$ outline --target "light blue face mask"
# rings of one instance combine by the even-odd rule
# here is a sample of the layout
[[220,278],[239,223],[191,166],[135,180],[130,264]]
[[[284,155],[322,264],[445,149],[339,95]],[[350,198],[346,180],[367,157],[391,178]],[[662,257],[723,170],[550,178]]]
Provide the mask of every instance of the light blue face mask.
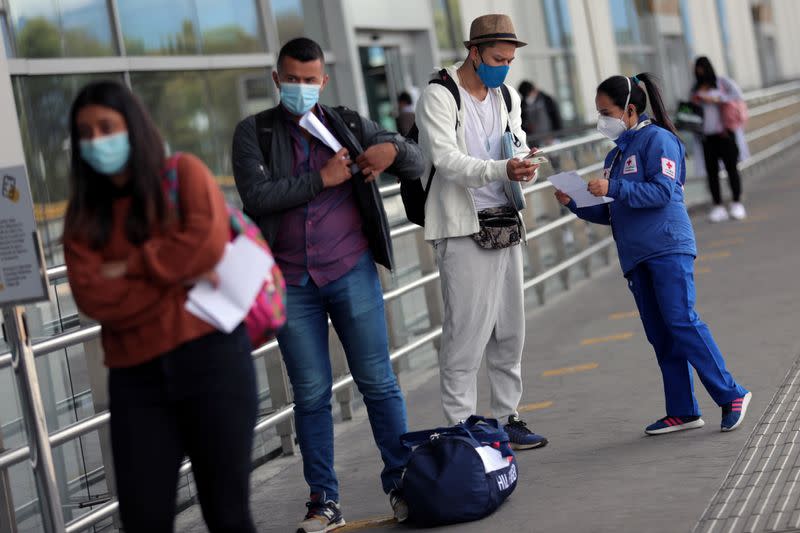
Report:
[[303,84],[293,83],[281,82],[280,87],[280,96],[281,104],[291,113],[298,116],[304,115],[316,105],[319,99],[321,87],[320,85]]
[[481,62],[476,69],[477,74],[486,87],[493,89],[500,87],[504,82],[510,69],[509,65],[490,66],[486,64],[480,56]]
[[114,175],[120,172],[124,168],[128,161],[130,156],[130,145],[128,131],[104,136],[89,140],[80,140],[80,153],[82,158],[96,171],[101,174],[108,175]]

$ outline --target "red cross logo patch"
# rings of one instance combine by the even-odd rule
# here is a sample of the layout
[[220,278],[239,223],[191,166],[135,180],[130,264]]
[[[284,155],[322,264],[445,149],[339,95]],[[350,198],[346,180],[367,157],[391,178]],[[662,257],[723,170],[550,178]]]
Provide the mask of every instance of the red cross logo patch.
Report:
[[675,162],[667,158],[662,157],[661,160],[662,169],[662,173],[666,176],[672,179],[676,179],[676,166]]
[[632,155],[626,159],[623,169],[623,174],[635,174],[638,170],[636,155]]

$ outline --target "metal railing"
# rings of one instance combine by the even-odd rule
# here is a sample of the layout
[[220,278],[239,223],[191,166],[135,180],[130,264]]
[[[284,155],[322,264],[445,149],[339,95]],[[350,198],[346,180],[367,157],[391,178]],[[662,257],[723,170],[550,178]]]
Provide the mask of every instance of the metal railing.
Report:
[[[569,288],[571,268],[583,265],[583,277],[591,277],[590,263],[598,254],[606,265],[610,262],[610,248],[614,241],[607,229],[597,226],[591,228],[572,214],[562,215],[561,207],[550,194],[541,198],[534,198],[537,193],[549,192],[550,182],[542,181],[523,189],[530,205],[524,214],[527,231],[527,245],[525,290],[535,289],[540,303],[544,303],[546,292],[543,286],[551,279],[560,277],[564,291]],[[747,132],[749,143],[765,145],[740,167],[745,171],[769,161],[777,154],[800,142],[800,83],[791,83],[747,94],[751,108],[751,124],[765,118],[767,123]],[[431,248],[424,240],[421,228],[411,223],[403,223],[390,230],[393,239],[414,237],[418,256],[419,277],[399,287],[392,287],[392,279],[387,272],[381,271],[390,337],[395,337],[388,315],[393,312],[392,304],[414,291],[424,290],[429,328],[399,345],[393,345],[390,356],[393,363],[400,363],[416,350],[437,342],[442,332],[441,324],[442,312],[436,285],[439,278]],[[277,349],[277,341],[272,341],[253,351],[253,358],[265,358],[274,411],[257,422],[255,429],[257,434],[276,427],[285,453],[293,453],[293,433],[291,422],[293,407],[288,379]],[[96,348],[101,329],[99,325],[88,325],[77,330],[59,334],[34,343],[32,347],[35,357],[84,343],[86,351]],[[55,447],[107,426],[110,416],[108,411],[103,411],[49,434],[50,446]],[[607,141],[596,132],[543,149],[545,154],[567,156],[571,150],[588,150],[588,155],[597,155],[608,147]],[[68,523],[65,531],[73,533],[87,529],[114,515],[118,509],[118,502],[113,499]],[[348,404],[352,395],[353,378],[349,373],[340,371],[333,385],[333,391],[341,405],[343,415],[349,411]],[[0,453],[0,474],[32,457],[27,445]],[[571,165],[583,177],[602,171],[603,163],[593,163],[580,167],[576,157],[565,157],[558,170],[570,170]],[[555,263],[547,266],[538,241],[547,236],[556,237],[554,247]],[[66,266],[57,266],[47,270],[51,283],[66,279]],[[334,346],[331,353],[335,369],[346,369],[343,351]],[[562,237],[567,230],[576,235],[577,248],[571,255]],[[399,185],[393,184],[380,188],[387,202],[399,193]],[[12,353],[2,353],[0,357],[0,370],[12,364]],[[191,464],[186,460],[179,471],[184,475],[190,472]]]

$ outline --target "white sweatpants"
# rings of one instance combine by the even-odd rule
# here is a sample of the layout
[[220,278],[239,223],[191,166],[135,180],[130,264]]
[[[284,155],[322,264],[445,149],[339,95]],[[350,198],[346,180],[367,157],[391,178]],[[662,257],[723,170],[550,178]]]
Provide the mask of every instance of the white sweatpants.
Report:
[[521,361],[525,332],[522,245],[497,250],[482,249],[470,236],[438,240],[435,245],[444,302],[443,330],[439,359],[442,403],[448,423],[453,424],[477,412],[477,374],[485,352],[491,392],[491,412],[493,417],[502,419],[516,412],[522,394]]

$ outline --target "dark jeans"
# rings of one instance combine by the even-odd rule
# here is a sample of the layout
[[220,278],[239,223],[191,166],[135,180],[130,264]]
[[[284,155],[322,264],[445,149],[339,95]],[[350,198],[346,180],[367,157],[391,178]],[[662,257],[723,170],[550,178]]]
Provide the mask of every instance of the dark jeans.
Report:
[[109,377],[112,446],[122,522],[126,533],[167,533],[173,531],[179,466],[186,454],[191,460],[203,515],[210,532],[255,533],[249,507],[249,483],[253,434],[257,407],[256,384],[250,344],[244,328],[240,326],[231,334],[213,333],[186,343],[146,363],[131,368],[111,369]]
[[714,205],[722,205],[719,175],[719,161],[721,158],[728,174],[728,178],[734,202],[739,202],[741,195],[741,179],[737,166],[739,151],[733,132],[726,132],[721,134],[705,136],[703,140],[703,149],[708,182]]
[[364,399],[373,434],[384,464],[381,476],[383,490],[387,493],[400,486],[402,473],[411,452],[400,442],[400,436],[407,431],[405,403],[390,361],[381,286],[371,254],[365,253],[355,267],[342,277],[322,287],[317,287],[311,279],[303,286],[287,286],[287,322],[277,337],[293,389],[295,406],[294,413],[298,440],[304,464],[304,475],[312,495],[339,502],[338,482],[334,469],[334,444],[331,406],[333,378],[329,352],[328,315],[342,343],[353,378]]

